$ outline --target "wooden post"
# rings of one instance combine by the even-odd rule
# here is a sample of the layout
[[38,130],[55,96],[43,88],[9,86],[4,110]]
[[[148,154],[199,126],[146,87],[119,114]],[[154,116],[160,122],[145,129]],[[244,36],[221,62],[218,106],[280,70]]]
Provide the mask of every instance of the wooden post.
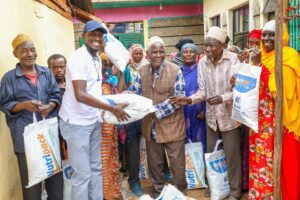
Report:
[[148,20],[143,20],[144,35],[144,48],[146,51],[146,45],[147,47],[149,34]]
[[275,111],[275,130],[274,153],[273,167],[274,187],[274,200],[281,200],[281,191],[280,182],[281,168],[282,146],[282,130],[283,124],[282,120],[283,110],[282,108],[283,104],[283,89],[282,66],[282,46],[283,24],[283,0],[277,0],[276,15],[276,23],[275,46],[275,67],[276,65],[275,72],[276,78],[277,96],[275,104],[276,104]]

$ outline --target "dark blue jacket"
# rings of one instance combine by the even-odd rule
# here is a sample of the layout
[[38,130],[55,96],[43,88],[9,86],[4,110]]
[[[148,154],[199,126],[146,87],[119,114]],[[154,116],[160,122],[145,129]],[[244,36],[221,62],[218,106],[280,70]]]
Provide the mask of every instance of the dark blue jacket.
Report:
[[[35,87],[32,83],[30,79],[26,77],[18,63],[15,69],[7,72],[2,78],[0,88],[0,109],[5,113],[7,125],[9,127],[13,142],[14,148],[15,153],[24,153],[24,141],[23,137],[24,127],[33,122],[33,117],[32,113],[25,110],[18,113],[12,113],[11,111],[17,103],[28,100],[40,100],[43,104],[47,104],[50,102],[54,102],[58,105],[60,105],[61,99],[60,95],[60,91],[55,79],[51,72],[48,68],[37,65],[35,67],[37,74],[37,82]],[[46,118],[57,117],[57,110],[53,110]],[[35,113],[38,121],[43,120],[39,113]],[[56,106],[57,109],[60,106]]]

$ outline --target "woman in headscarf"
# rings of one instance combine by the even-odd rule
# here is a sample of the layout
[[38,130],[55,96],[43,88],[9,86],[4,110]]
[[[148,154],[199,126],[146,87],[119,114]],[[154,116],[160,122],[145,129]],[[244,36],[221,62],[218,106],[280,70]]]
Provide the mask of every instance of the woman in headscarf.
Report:
[[175,46],[178,50],[179,51],[174,58],[171,59],[171,62],[178,65],[179,66],[181,66],[183,64],[183,60],[181,56],[180,51],[183,45],[187,43],[192,43],[193,45],[194,41],[192,39],[186,38],[182,38],[182,40],[181,38]]
[[[186,142],[202,142],[205,153],[206,149],[206,136],[205,113],[205,101],[203,101],[199,104],[191,105],[184,106],[184,111],[186,127]],[[196,60],[197,59],[198,49],[193,43],[187,43],[182,46],[180,53],[183,60],[181,67],[186,85],[185,90],[186,96],[190,96],[198,91],[198,68]]]
[[[260,61],[263,71],[261,77],[261,84],[259,100],[259,132],[256,134],[251,131],[250,136],[250,184],[249,199],[271,199],[273,195],[273,185],[272,168],[273,162],[274,140],[275,125],[274,116],[274,99],[276,99],[275,68],[275,19],[265,25],[262,32],[261,53],[261,60],[258,51],[254,52],[254,62],[259,63]],[[283,47],[283,63],[282,67],[283,73],[283,127],[282,150],[281,188],[283,200],[289,200],[300,199],[300,103],[300,60],[297,52],[288,46],[289,35],[285,24],[282,41]]]
[[145,57],[145,53],[143,48],[142,45],[139,44],[135,44],[131,46],[129,50],[131,55],[130,63],[128,66],[130,70],[130,73],[132,78],[132,82],[135,81],[138,71],[142,66],[147,64],[148,62]]
[[249,61],[249,57],[252,50],[257,47],[260,48],[260,46],[262,30],[258,29],[253,29],[255,30],[250,31],[248,37],[247,45],[247,49],[240,51],[238,55],[239,60],[242,62],[248,63]]
[[[242,189],[246,192],[249,188],[249,129],[247,126],[243,125],[241,126],[242,138],[242,185]],[[247,45],[247,49],[241,51],[238,56],[241,62],[249,63],[249,57],[252,50],[250,49],[258,48],[260,47],[261,37],[262,30],[255,29],[251,31],[250,30],[248,37]]]
[[262,32],[263,31],[259,29],[255,29],[249,32],[248,41],[248,49],[254,48],[256,47],[260,47],[261,38]]

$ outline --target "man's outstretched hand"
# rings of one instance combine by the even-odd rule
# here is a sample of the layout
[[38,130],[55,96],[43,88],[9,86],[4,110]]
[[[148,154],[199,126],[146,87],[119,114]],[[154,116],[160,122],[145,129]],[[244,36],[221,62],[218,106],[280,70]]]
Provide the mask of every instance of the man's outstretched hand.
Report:
[[130,115],[124,111],[124,108],[128,106],[128,104],[124,103],[120,104],[117,104],[116,107],[115,105],[112,111],[113,114],[115,115],[119,122],[123,121],[127,121],[130,117]]
[[190,104],[192,103],[192,99],[189,97],[183,96],[185,97],[179,96],[173,96],[170,98],[170,102],[173,104],[178,106],[179,105],[183,106],[186,105]]

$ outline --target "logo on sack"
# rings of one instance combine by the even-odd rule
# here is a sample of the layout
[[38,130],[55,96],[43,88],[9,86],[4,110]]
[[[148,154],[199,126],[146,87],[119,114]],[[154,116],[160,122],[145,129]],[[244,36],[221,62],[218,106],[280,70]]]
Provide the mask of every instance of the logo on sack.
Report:
[[257,80],[256,78],[251,77],[239,74],[237,74],[237,76],[235,88],[238,92],[245,93],[250,91],[254,89],[255,89]]
[[146,171],[146,154],[145,150],[142,150],[140,156],[140,166],[139,177],[143,179],[146,178],[147,178]]
[[186,160],[186,168],[185,172],[186,176],[186,180],[188,184],[188,189],[193,189],[199,187],[200,187],[199,183],[197,179],[197,175],[196,175],[194,166],[192,161],[189,155],[187,154],[185,154]]
[[233,107],[236,109],[240,110],[241,108],[241,97],[240,96],[236,96],[234,100],[234,101]]
[[215,160],[209,162],[209,164],[212,170],[216,172],[217,173],[223,173],[227,171],[228,171],[227,166],[225,161],[225,157],[222,157],[222,158]]
[[[54,154],[51,148],[48,143],[48,140],[43,133],[39,133],[37,136],[38,141],[39,141],[44,154],[43,156],[45,163],[45,164],[47,167],[47,173],[48,177],[52,176],[53,175],[59,171],[60,169],[57,159],[56,159]],[[50,129],[49,131],[49,135],[52,136],[52,133]],[[51,139],[53,139],[52,137]]]

